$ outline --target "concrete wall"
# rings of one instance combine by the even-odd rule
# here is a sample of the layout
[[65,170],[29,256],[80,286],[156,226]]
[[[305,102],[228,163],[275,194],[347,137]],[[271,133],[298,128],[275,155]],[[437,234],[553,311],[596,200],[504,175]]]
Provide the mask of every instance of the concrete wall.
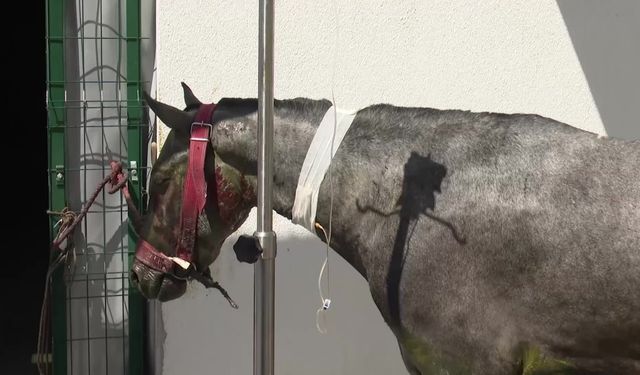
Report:
[[[639,3],[635,1],[582,1],[520,0],[516,1],[346,0],[318,1],[276,0],[275,97],[331,97],[333,91],[338,106],[352,108],[383,102],[399,105],[491,111],[539,113],[593,132],[615,136],[640,137],[640,125],[632,110],[640,104],[640,84]],[[328,334],[322,335],[315,331],[315,311],[318,306],[317,277],[325,252],[321,242],[279,216],[274,224],[279,237],[279,255],[277,259],[276,366],[277,374],[405,374],[395,340],[372,302],[365,282],[337,254],[330,254],[332,308],[328,316]],[[158,99],[182,108],[180,81],[186,81],[203,101],[216,101],[223,97],[255,97],[257,93],[257,1],[164,1],[157,4]],[[240,305],[239,311],[232,310],[216,291],[206,291],[195,283],[184,298],[161,305],[165,331],[163,373],[250,374],[252,367],[252,266],[236,263],[231,247],[237,237],[233,236],[212,268],[215,278],[221,281]],[[237,234],[255,231],[254,213]],[[168,131],[160,126],[158,135],[161,143]]]

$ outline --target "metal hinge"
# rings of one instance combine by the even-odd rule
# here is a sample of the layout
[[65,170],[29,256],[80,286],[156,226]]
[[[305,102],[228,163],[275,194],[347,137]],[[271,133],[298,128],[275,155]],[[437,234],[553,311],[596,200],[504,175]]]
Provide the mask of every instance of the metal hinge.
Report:
[[55,175],[56,185],[60,186],[64,186],[64,165],[56,165],[55,170]]
[[129,162],[130,165],[129,170],[129,174],[131,181],[138,181],[137,161],[133,160]]

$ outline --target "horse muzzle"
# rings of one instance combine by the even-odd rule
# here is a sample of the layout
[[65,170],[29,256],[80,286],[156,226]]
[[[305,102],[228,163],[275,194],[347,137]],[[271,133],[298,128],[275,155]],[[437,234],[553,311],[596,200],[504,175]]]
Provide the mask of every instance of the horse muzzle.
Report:
[[133,264],[130,271],[130,279],[133,286],[137,288],[144,297],[148,299],[156,299],[162,302],[173,300],[179,298],[186,292],[187,284],[187,280],[176,277],[169,273],[159,271],[150,267],[136,259]]

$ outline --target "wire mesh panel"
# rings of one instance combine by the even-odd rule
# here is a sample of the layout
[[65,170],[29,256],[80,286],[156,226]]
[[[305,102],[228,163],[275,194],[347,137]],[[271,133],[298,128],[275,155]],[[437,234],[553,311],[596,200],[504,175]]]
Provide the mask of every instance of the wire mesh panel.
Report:
[[[120,161],[127,167],[129,189],[137,206],[141,208],[146,159],[148,125],[143,122],[141,95],[143,84],[140,77],[140,44],[143,39],[140,34],[140,0],[48,0],[48,93],[51,179],[51,208],[58,211],[62,205],[77,212],[86,204],[100,182],[111,173],[110,161]],[[119,192],[113,195],[103,189],[74,234],[74,253],[72,265],[58,275],[54,284],[53,329],[53,374],[102,374],[142,374],[143,302],[136,289],[129,288],[128,270],[134,248],[126,202]]]

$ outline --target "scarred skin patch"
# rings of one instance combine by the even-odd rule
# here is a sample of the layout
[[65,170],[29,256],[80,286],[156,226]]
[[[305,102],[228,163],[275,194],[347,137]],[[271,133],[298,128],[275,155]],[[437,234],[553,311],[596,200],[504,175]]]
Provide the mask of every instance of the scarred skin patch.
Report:
[[215,172],[216,190],[219,214],[221,218],[224,222],[236,226],[240,220],[243,213],[241,208],[245,206],[247,202],[250,202],[254,195],[253,190],[242,175],[229,173],[227,169],[223,169],[221,165],[216,165]]

